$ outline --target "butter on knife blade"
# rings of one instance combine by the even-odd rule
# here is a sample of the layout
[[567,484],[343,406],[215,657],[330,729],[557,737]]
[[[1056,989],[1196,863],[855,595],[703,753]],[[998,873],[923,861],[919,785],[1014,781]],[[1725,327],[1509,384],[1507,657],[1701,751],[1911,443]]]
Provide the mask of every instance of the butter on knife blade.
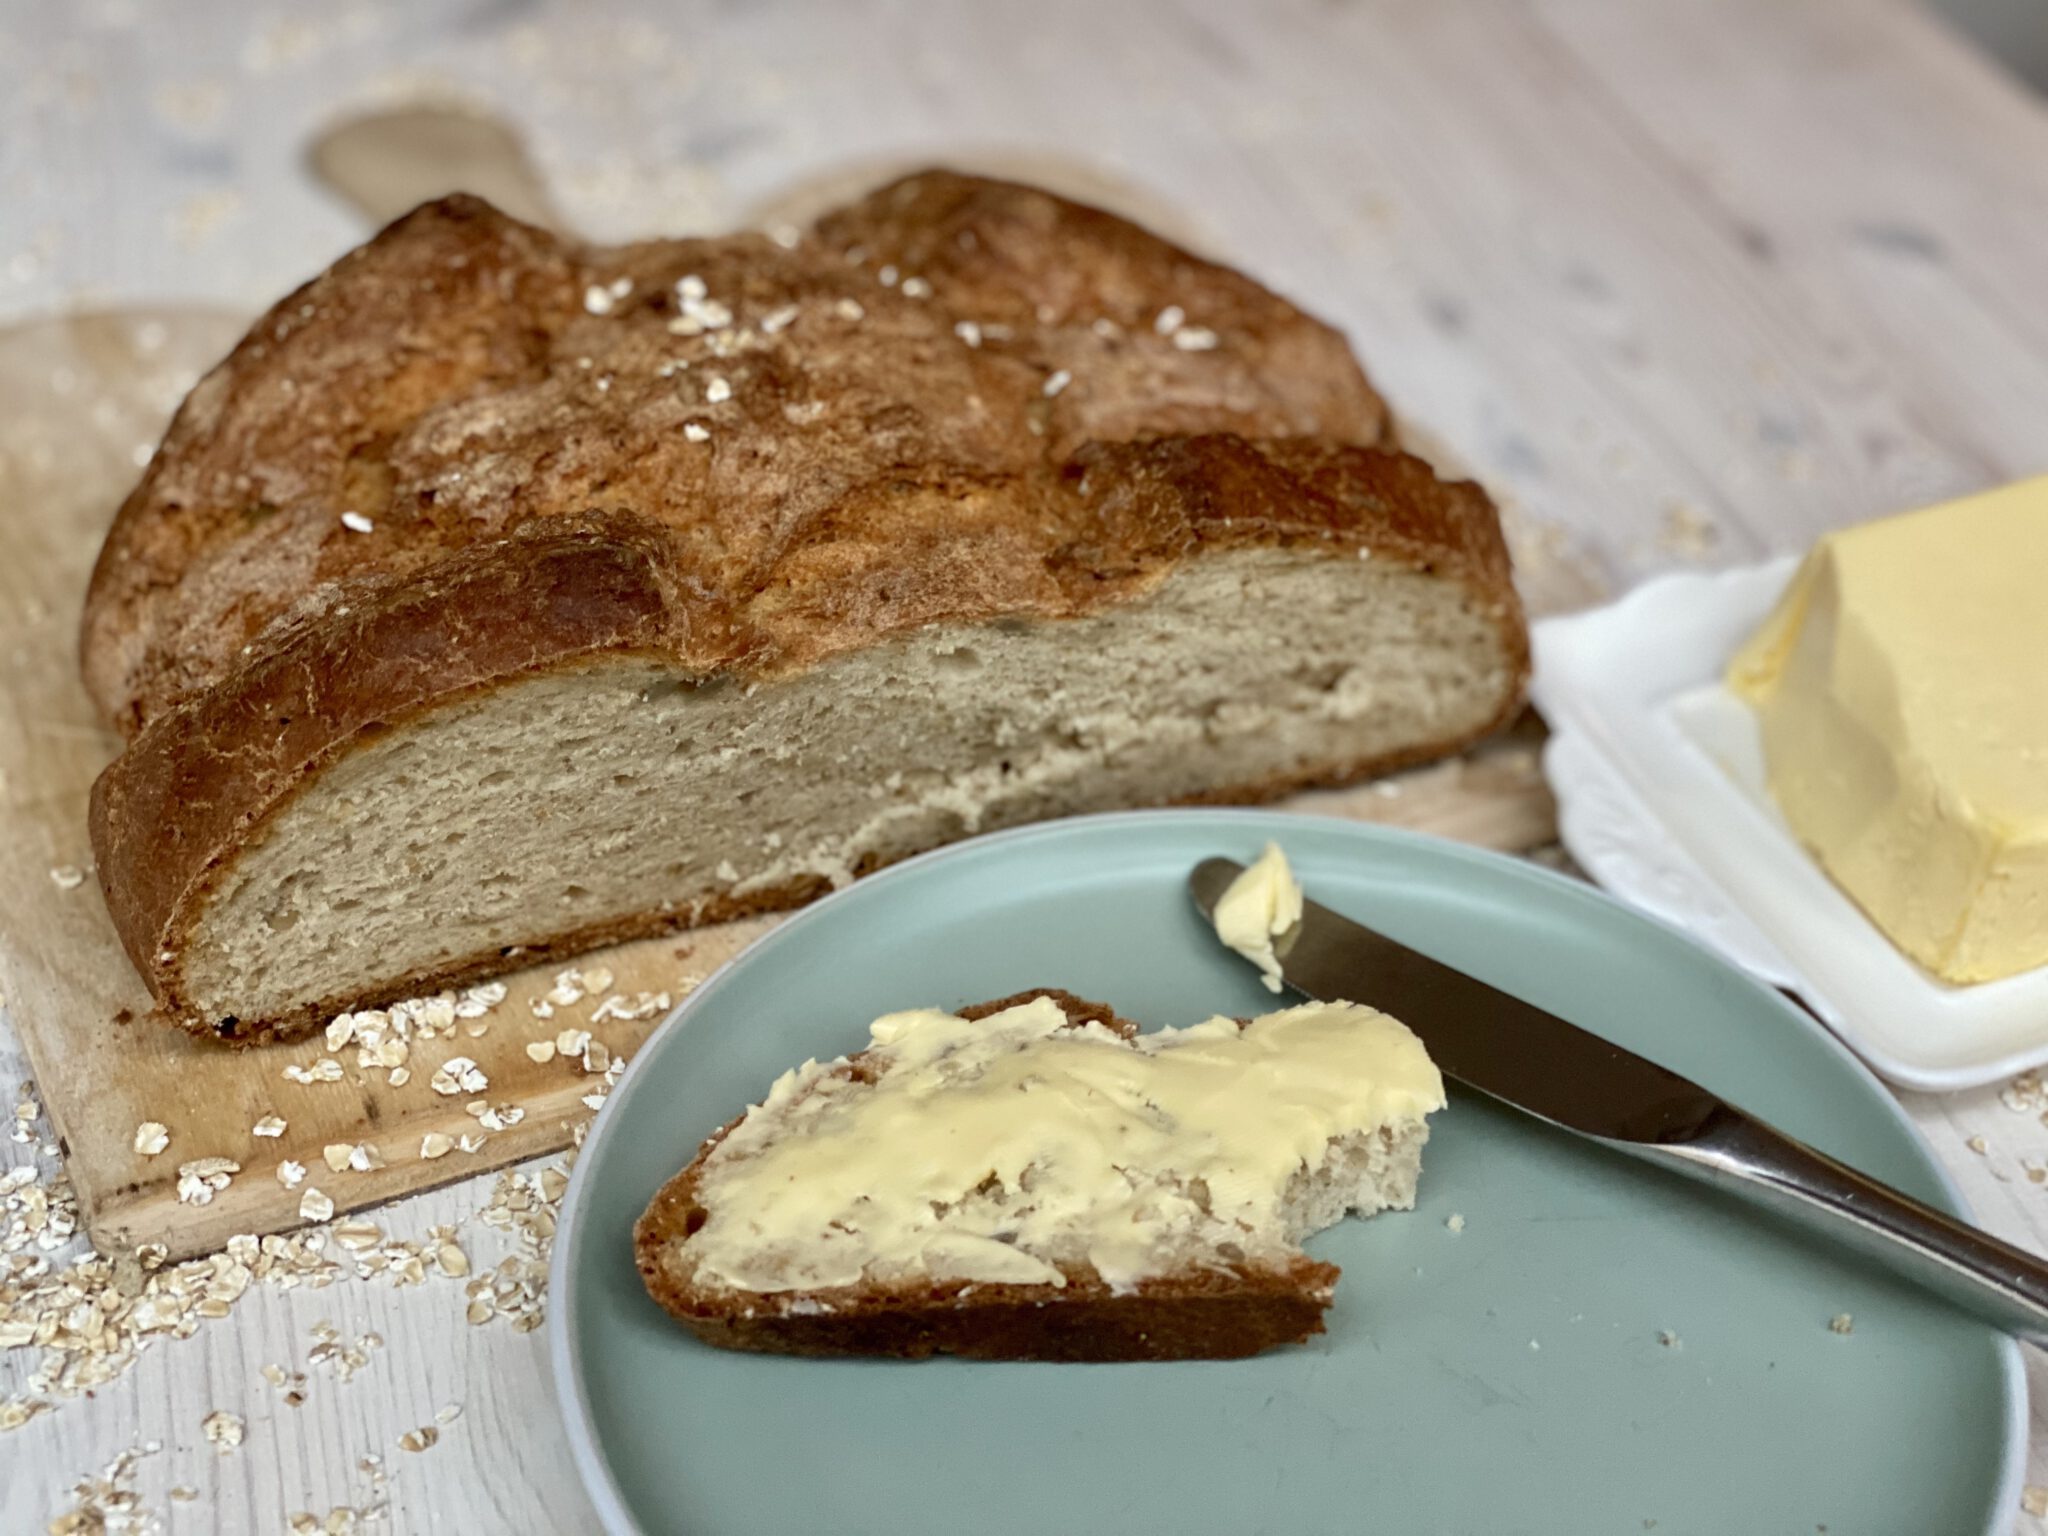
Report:
[[1303,908],[1303,892],[1278,844],[1269,841],[1260,857],[1238,874],[1216,900],[1211,916],[1221,942],[1259,967],[1265,987],[1276,994],[1283,989],[1282,972],[1273,942],[1300,922]]

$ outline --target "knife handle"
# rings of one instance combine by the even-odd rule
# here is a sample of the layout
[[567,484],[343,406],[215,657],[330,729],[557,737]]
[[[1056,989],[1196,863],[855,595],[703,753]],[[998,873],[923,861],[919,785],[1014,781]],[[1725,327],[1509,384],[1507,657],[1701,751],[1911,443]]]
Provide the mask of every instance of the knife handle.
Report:
[[1854,1247],[2002,1329],[2038,1344],[2048,1343],[2048,1263],[1875,1180],[1735,1109],[1722,1107],[1685,1140],[1659,1144],[1614,1142],[1609,1144],[1741,1193]]

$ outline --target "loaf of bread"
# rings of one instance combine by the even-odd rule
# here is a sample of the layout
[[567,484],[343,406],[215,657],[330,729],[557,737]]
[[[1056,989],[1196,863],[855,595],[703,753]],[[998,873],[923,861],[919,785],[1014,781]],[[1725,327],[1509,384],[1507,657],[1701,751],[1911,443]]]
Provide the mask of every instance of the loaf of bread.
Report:
[[801,233],[581,247],[459,196],[418,209],[274,308],[187,400],[105,541],[84,613],[83,666],[92,696],[129,742],[95,786],[91,824],[99,877],[121,938],[169,1018],[230,1042],[301,1033],[335,1013],[623,939],[795,905],[886,862],[972,832],[1074,812],[1170,802],[1248,800],[1356,777],[1458,748],[1517,709],[1527,639],[1495,513],[1483,493],[1391,448],[1388,414],[1337,334],[1250,281],[1109,216],[1028,188],[931,171],[878,191]]
[[1340,1272],[1303,1254],[1300,1240],[1351,1213],[1413,1207],[1428,1114],[1444,1105],[1442,1080],[1418,1038],[1395,1019],[1352,1003],[1316,1003],[1262,1017],[1145,1034],[1104,1006],[1045,989],[949,1014],[927,1011],[877,1020],[868,1050],[784,1074],[761,1103],[719,1131],[654,1199],[636,1227],[636,1259],[649,1294],[700,1339],[726,1348],[788,1354],[1108,1360],[1240,1357],[1319,1333]]

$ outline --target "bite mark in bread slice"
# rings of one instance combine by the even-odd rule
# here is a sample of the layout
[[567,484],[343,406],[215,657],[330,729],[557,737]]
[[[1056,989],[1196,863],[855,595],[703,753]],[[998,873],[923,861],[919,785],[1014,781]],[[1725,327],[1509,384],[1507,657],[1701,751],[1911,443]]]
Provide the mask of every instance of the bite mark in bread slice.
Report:
[[878,1022],[867,1051],[786,1073],[763,1102],[719,1131],[654,1199],[636,1226],[636,1259],[649,1294],[700,1339],[725,1348],[804,1355],[960,1355],[991,1359],[1116,1360],[1241,1357],[1321,1332],[1339,1271],[1302,1253],[1300,1241],[1348,1213],[1412,1207],[1429,1113],[1443,1104],[1441,1080],[1418,1040],[1398,1022],[1358,1004],[1314,1004],[1263,1017],[1146,1034],[1105,1007],[1045,988],[951,1014],[894,1015]]

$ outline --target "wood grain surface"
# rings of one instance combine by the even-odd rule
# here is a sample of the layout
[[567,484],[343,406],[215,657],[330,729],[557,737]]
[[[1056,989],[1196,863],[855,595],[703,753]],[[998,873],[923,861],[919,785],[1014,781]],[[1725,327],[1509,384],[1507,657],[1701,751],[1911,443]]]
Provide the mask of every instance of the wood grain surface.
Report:
[[[565,221],[606,239],[715,227],[858,169],[942,160],[1037,164],[1170,210],[1188,232],[1347,329],[1388,396],[1505,496],[1523,586],[1539,612],[1591,602],[1659,569],[1801,548],[1823,529],[2047,468],[2048,112],[1907,0],[1486,0],[1285,0],[1256,8],[1209,0],[1019,6],[463,4],[191,14],[147,30],[129,7],[0,11],[0,320],[164,298],[247,314],[355,242],[356,215],[305,172],[301,156],[327,125],[385,104],[456,100],[516,122]],[[36,1530],[75,1505],[70,1487],[126,1447],[161,1441],[134,1479],[143,1507],[169,1532],[282,1531],[291,1512],[364,1502],[364,1455],[384,1457],[392,1531],[584,1532],[594,1527],[561,1441],[538,1334],[465,1324],[462,1286],[340,1281],[325,1289],[255,1290],[189,1340],[160,1343],[92,1400],[66,1400],[0,1439],[0,1531]],[[79,983],[54,962],[96,942],[91,884],[61,891],[47,871],[86,858],[74,816],[60,810],[107,749],[69,698],[67,589],[41,575],[90,552],[90,530],[59,533],[33,515],[0,546],[0,634],[24,731],[6,745],[0,947],[15,1034],[63,997],[119,1008],[121,968]],[[1903,1100],[1987,1227],[2038,1249],[2048,1237],[2048,1105],[2022,1091]],[[1546,837],[1547,811],[1525,742],[1316,807],[1410,819],[1503,847]],[[480,1220],[490,1179],[411,1196],[377,1217],[394,1234],[455,1225],[483,1267],[508,1251],[506,1234]],[[285,1406],[258,1367],[305,1360],[314,1323],[385,1341],[353,1382],[318,1379],[301,1407]],[[124,1092],[103,1021],[57,1031],[49,1100]],[[321,1091],[345,1124],[361,1099],[270,1079],[236,1100],[231,1124],[271,1107],[320,1136]],[[159,390],[108,429],[130,455],[170,400]],[[214,1408],[247,1417],[241,1447],[218,1454],[200,1430]],[[464,1411],[419,1455],[397,1440],[453,1403]],[[46,373],[37,408],[76,431],[68,390]],[[175,344],[202,355],[231,329],[197,316]],[[22,1390],[34,1352],[0,1353],[0,1397]],[[485,1043],[511,1045],[533,1026],[507,1002]],[[53,1172],[33,1133],[0,1159]],[[2039,1407],[2028,1482],[2048,1487]],[[226,1192],[270,1181],[251,1163]],[[18,1062],[0,1028],[0,1071]]]

